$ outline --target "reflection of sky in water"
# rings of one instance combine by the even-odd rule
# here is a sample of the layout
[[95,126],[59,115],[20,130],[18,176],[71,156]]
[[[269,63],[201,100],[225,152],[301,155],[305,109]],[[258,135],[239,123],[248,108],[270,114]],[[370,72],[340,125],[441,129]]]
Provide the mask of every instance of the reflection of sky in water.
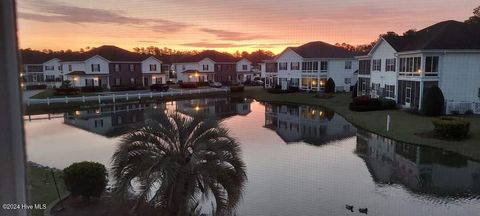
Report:
[[[369,215],[480,215],[480,203],[479,198],[468,194],[461,197],[440,195],[435,193],[454,190],[479,194],[480,188],[471,185],[479,182],[480,165],[476,162],[466,160],[455,156],[458,160],[444,164],[437,164],[440,152],[408,145],[395,148],[394,143],[377,136],[363,136],[364,132],[359,132],[359,137],[349,136],[317,146],[300,141],[286,143],[279,135],[290,129],[290,123],[298,120],[295,116],[278,114],[277,122],[286,121],[280,125],[287,128],[267,127],[265,119],[272,117],[265,113],[265,107],[257,102],[250,103],[249,112],[239,113],[234,110],[243,106],[226,106],[215,103],[207,106],[196,101],[191,103],[169,105],[169,108],[179,107],[187,113],[194,112],[197,105],[201,104],[201,108],[209,107],[209,112],[221,110],[225,117],[224,124],[231,130],[231,134],[239,140],[247,168],[248,180],[242,200],[237,211],[239,215],[348,215],[345,204],[369,208]],[[63,123],[64,118],[26,122],[27,144],[28,159],[41,164],[62,168],[74,162],[86,160],[100,162],[109,165],[118,138],[107,138]],[[311,124],[303,123],[299,125],[314,126],[327,124],[327,135],[334,127],[348,124],[338,114],[329,121]],[[412,158],[413,151],[418,157]]]

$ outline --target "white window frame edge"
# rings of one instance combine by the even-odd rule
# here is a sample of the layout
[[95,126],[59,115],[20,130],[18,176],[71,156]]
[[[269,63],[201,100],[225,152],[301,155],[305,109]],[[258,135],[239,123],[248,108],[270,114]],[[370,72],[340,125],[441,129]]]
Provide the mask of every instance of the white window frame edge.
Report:
[[[0,95],[4,101],[0,106],[0,130],[4,132],[0,134],[0,157],[2,160],[0,167],[3,173],[0,177],[0,190],[2,194],[0,197],[0,203],[4,204],[9,203],[26,204],[26,182],[25,141],[23,127],[23,113],[19,77],[19,68],[17,50],[16,7],[14,0],[4,0],[0,2],[0,26],[3,30],[0,34],[0,68],[4,71],[11,71],[8,73],[0,73]],[[21,209],[14,211],[5,209],[0,209],[0,215],[14,215],[27,216],[26,209]]]

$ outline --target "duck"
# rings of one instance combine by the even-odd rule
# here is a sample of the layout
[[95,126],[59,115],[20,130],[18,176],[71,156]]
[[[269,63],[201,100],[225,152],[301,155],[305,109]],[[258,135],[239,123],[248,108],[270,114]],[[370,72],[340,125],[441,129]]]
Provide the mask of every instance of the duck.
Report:
[[361,213],[368,214],[368,208],[359,208],[359,212]]
[[346,209],[352,211],[350,212],[354,212],[353,208],[355,207],[352,205],[345,205],[345,207]]

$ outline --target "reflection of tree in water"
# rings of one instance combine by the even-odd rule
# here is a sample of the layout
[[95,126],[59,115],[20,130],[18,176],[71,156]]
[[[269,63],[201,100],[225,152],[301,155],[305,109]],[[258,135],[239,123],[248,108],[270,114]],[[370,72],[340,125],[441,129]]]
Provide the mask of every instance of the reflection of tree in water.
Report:
[[434,148],[424,147],[394,141],[362,130],[358,130],[357,135],[357,144],[355,152],[358,155],[364,160],[375,182],[382,184],[388,184],[397,183],[405,186],[415,193],[425,194],[444,197],[480,197],[480,163],[469,159],[458,154]]
[[[240,155],[240,148],[236,140],[229,136],[227,129],[218,124],[215,120],[198,116],[191,117],[183,114],[170,112],[148,113],[144,126],[128,133],[124,136],[118,148],[113,157],[113,164],[112,168],[116,182],[117,191],[125,195],[132,190],[136,190],[137,208],[144,206],[155,209],[156,213],[162,215],[192,215],[199,212],[202,202],[215,201],[215,211],[217,215],[226,215],[231,213],[235,208],[242,195],[242,191],[246,180],[245,166]],[[131,183],[135,183],[135,187]]]

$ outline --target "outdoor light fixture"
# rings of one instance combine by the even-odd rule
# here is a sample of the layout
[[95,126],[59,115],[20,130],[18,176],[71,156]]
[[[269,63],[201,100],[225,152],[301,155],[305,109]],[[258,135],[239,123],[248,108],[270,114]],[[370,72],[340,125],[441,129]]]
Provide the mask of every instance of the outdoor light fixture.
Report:
[[316,85],[317,83],[317,81],[316,80],[312,80],[312,85]]
[[325,82],[324,84],[324,81],[320,81],[320,86],[324,86]]
[[417,73],[422,73],[422,71],[423,70],[419,69],[418,68]]
[[200,109],[201,108],[197,105],[195,108],[195,112],[196,110],[198,112]]
[[78,116],[81,114],[80,111],[76,110],[78,111],[75,111],[75,115]]

